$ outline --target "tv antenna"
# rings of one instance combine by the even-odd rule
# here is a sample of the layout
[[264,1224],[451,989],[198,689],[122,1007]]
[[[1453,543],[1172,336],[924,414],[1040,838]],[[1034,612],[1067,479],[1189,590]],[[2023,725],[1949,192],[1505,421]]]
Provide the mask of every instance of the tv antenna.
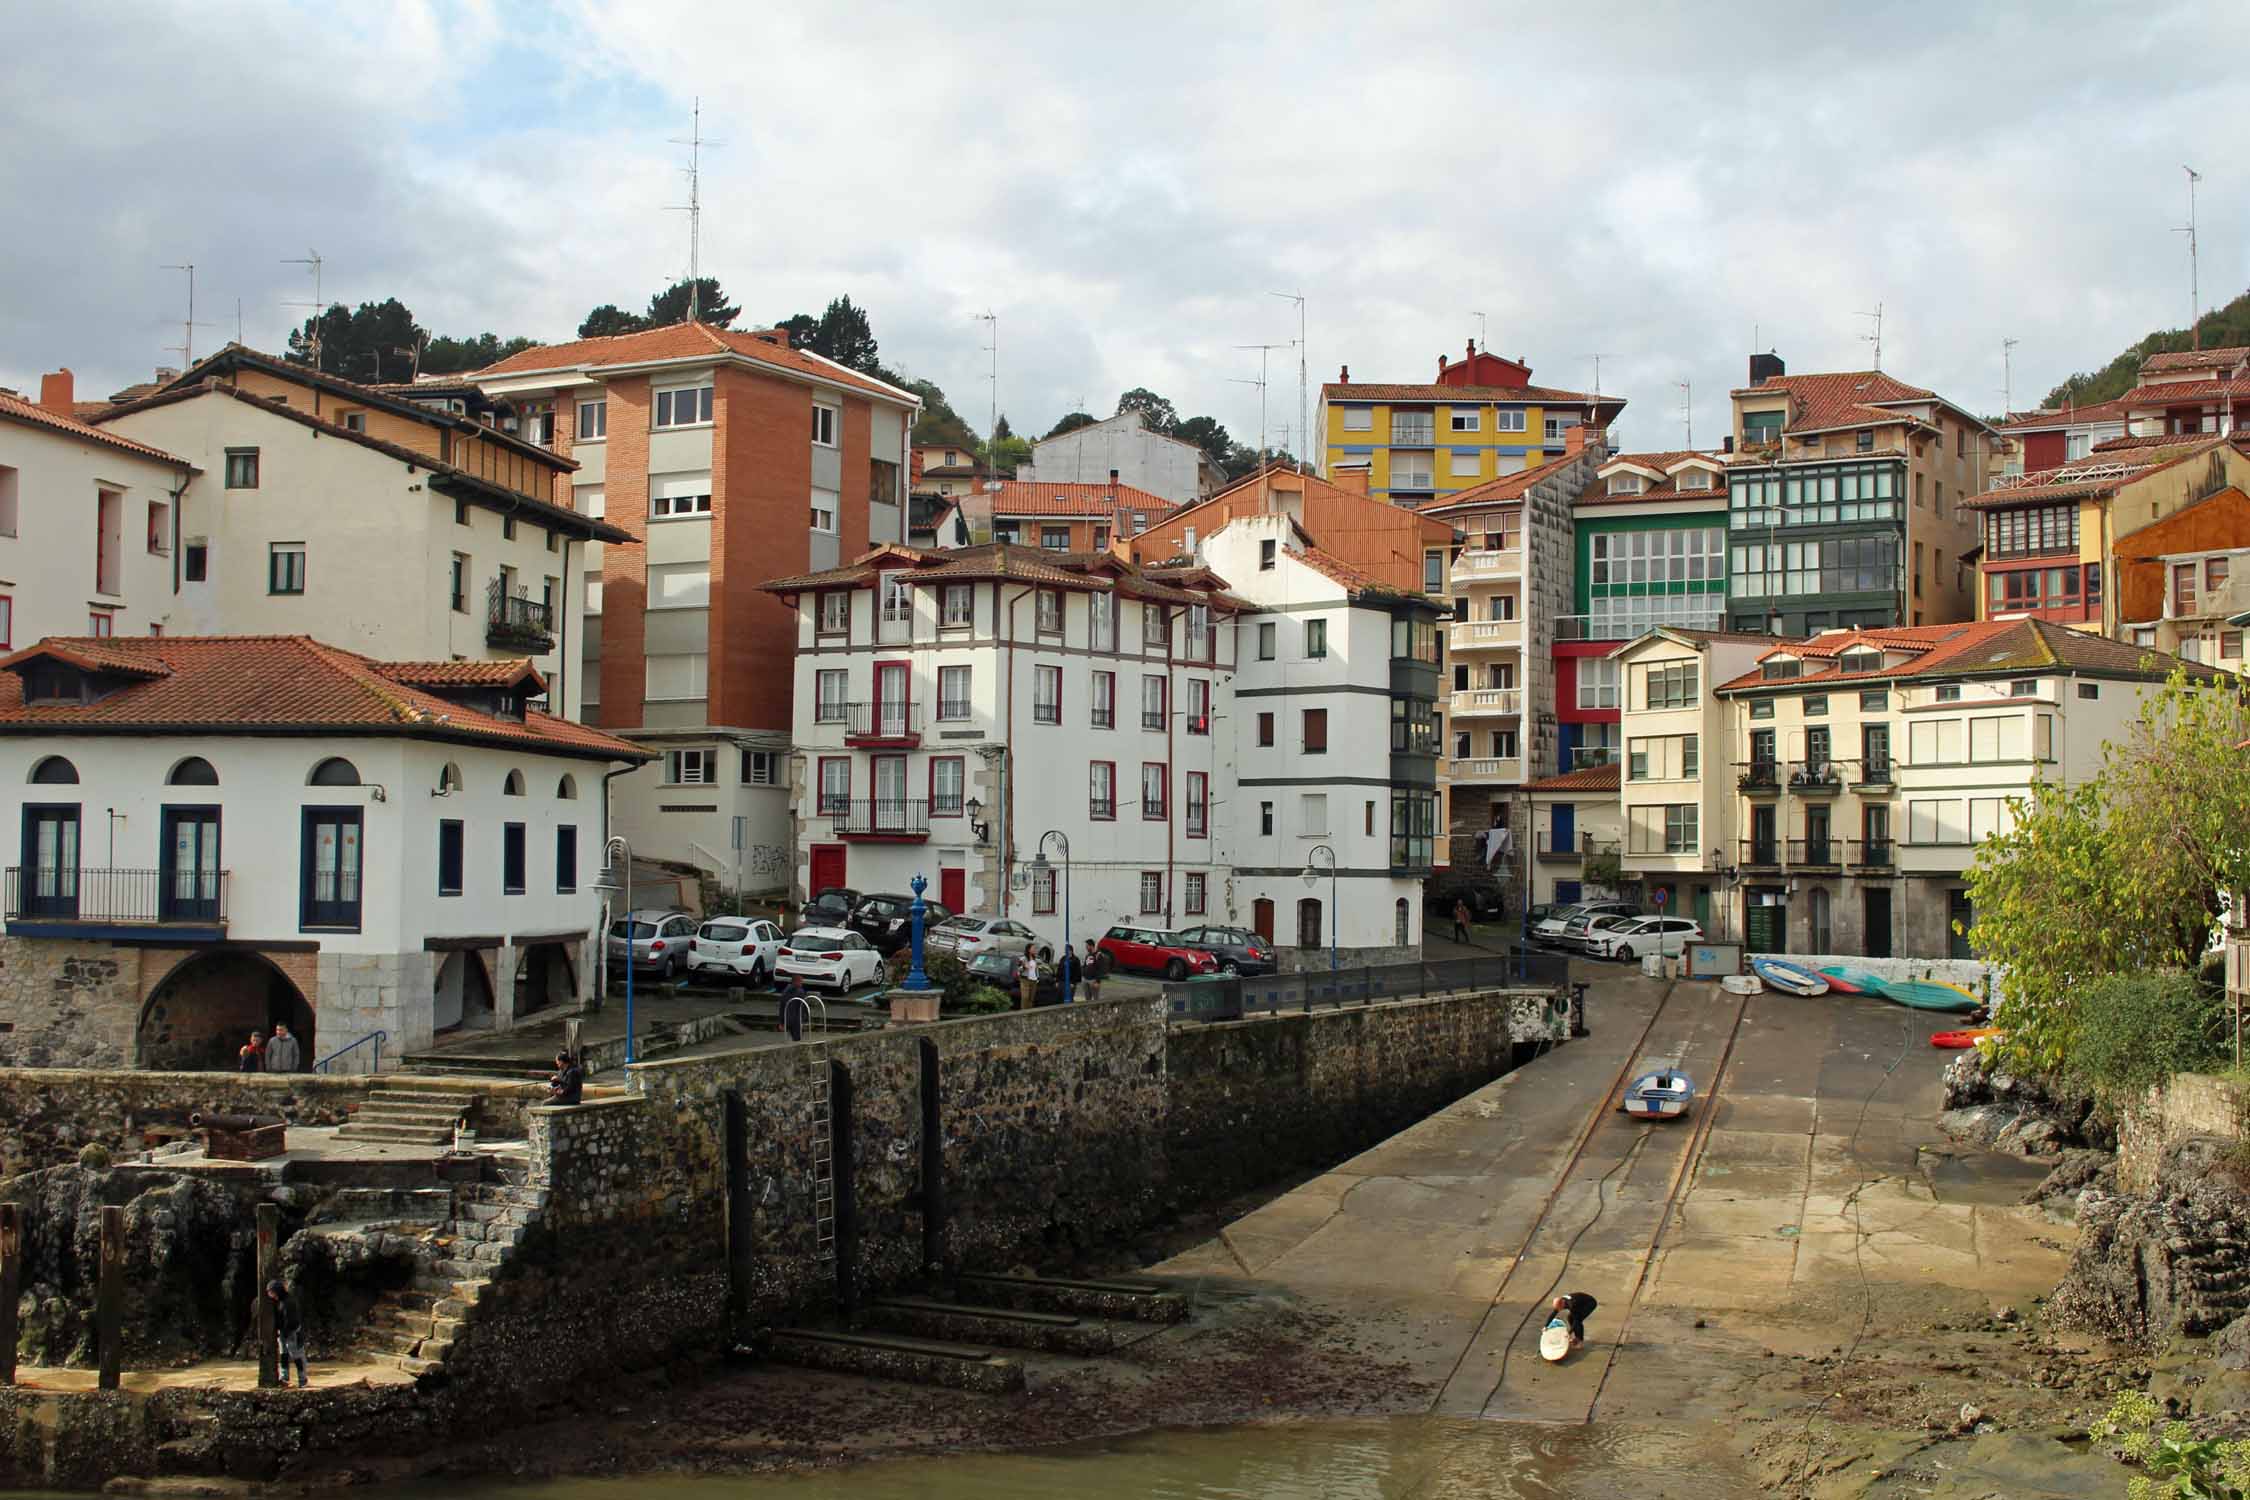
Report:
[[1863,311],[1857,315],[1872,320],[1872,332],[1861,336],[1863,341],[1871,342],[1873,349],[1873,369],[1880,373],[1881,367],[1883,321],[1884,313],[1883,302],[1879,301],[1873,311]]
[[2012,351],[2021,340],[2005,336],[2002,341],[2003,351],[2003,421],[2011,420],[2015,414],[2012,404]]
[[997,415],[997,322],[996,313],[988,309],[986,313],[974,315],[975,320],[987,324],[990,343],[985,347],[990,357],[990,368],[988,378],[991,384],[991,405],[987,439],[988,469],[994,468],[991,462],[992,445],[996,441]]
[[2190,255],[2191,279],[2191,306],[2190,327],[2192,348],[2200,350],[2200,302],[2198,278],[2198,245],[2196,223],[2196,185],[2200,180],[2200,173],[2183,164],[2188,183],[2189,208],[2188,223],[2173,230],[2187,235]]
[[1487,316],[1484,312],[1472,312],[1472,316],[1476,318],[1479,326],[1478,347],[1481,351],[1486,348]]
[[1256,380],[1236,379],[1232,383],[1245,383],[1257,385],[1260,393],[1260,420],[1258,460],[1261,471],[1267,462],[1268,450],[1267,446],[1266,407],[1267,363],[1270,351],[1292,347],[1286,343],[1234,346],[1239,350],[1255,350],[1261,353],[1260,375]]
[[198,322],[195,317],[195,266],[191,263],[165,265],[159,268],[182,271],[186,274],[187,288],[187,310],[183,325],[182,343],[178,346],[165,346],[168,350],[176,348],[181,356],[183,371],[193,366],[193,338],[196,327],[212,325]]
[[[1299,356],[1299,413],[1298,432],[1306,434],[1309,447],[1309,428],[1306,323],[1306,297],[1301,293],[1273,292],[1269,294],[1293,302],[1299,314],[1299,333],[1296,343]],[[1298,455],[1298,468],[1301,473],[1305,468],[1304,455]]]
[[321,321],[326,310],[322,289],[323,259],[316,249],[311,249],[305,258],[286,258],[280,263],[309,266],[314,284],[314,297],[312,302],[288,302],[283,305],[304,308],[309,307],[312,311],[310,340],[313,358],[313,368],[317,371],[321,369]]
[[683,170],[688,180],[688,202],[684,205],[673,205],[672,211],[684,212],[689,216],[690,234],[690,255],[688,276],[690,291],[687,320],[691,323],[700,323],[700,154],[702,147],[723,145],[721,141],[707,141],[700,135],[700,99],[698,95],[693,102],[691,137],[686,140],[669,138],[670,143],[690,146],[690,165]]
[[1693,452],[1694,446],[1692,435],[1692,398],[1691,381],[1683,380],[1674,384],[1682,393],[1680,406],[1685,437],[1685,448]]

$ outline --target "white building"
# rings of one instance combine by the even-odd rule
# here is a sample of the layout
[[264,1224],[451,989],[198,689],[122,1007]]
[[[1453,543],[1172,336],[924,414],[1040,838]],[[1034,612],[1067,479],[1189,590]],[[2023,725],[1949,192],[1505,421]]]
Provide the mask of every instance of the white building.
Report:
[[190,461],[116,432],[90,425],[73,415],[73,381],[68,370],[44,377],[38,405],[0,391],[0,649],[48,635],[153,634],[173,625],[181,495],[197,472]]
[[1606,896],[1622,886],[1622,874],[1614,881],[1598,878],[1608,859],[1622,856],[1623,819],[1619,793],[1620,765],[1612,761],[1580,768],[1527,783],[1522,790],[1529,806],[1532,831],[1530,904],[1563,904]]
[[0,800],[19,852],[6,874],[0,1064],[225,1069],[247,1032],[285,1021],[305,1040],[307,1062],[363,1042],[338,1065],[357,1072],[373,1064],[378,1030],[384,1067],[456,1027],[506,1027],[524,1013],[586,992],[601,901],[590,887],[603,853],[605,775],[638,764],[645,753],[611,736],[525,707],[544,687],[527,662],[380,663],[300,637],[123,637],[44,641],[0,660],[0,782],[17,790]]
[[1105,479],[1151,493],[1174,505],[1191,503],[1215,492],[1227,482],[1224,471],[1196,444],[1148,430],[1140,412],[1130,411],[1032,443],[1031,462],[1018,468],[1016,480],[1046,483],[1099,484]]

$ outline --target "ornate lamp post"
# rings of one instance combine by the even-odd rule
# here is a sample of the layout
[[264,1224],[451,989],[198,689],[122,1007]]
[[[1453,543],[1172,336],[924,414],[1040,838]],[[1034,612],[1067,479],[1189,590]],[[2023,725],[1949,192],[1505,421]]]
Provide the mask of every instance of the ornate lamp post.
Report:
[[1303,873],[1303,879],[1308,888],[1316,886],[1321,869],[1311,862],[1310,856],[1325,852],[1328,857],[1326,869],[1331,885],[1331,897],[1327,922],[1332,976],[1337,972],[1337,895],[1338,861],[1336,850],[1323,842],[1314,846],[1308,853],[1308,864]]
[[928,882],[924,875],[917,873],[909,882],[914,898],[910,910],[910,969],[899,987],[903,990],[914,992],[925,992],[933,987],[924,970],[924,938],[926,903],[924,896]]
[[1066,834],[1059,830],[1050,829],[1040,836],[1036,852],[1030,866],[1035,884],[1046,876],[1052,868],[1046,858],[1045,851],[1049,839],[1058,841],[1062,852],[1064,929],[1062,947],[1066,958],[1058,966],[1058,977],[1061,982],[1063,1003],[1072,1003],[1074,986],[1069,978],[1069,957],[1073,944],[1073,929],[1071,923],[1070,882],[1070,845]]

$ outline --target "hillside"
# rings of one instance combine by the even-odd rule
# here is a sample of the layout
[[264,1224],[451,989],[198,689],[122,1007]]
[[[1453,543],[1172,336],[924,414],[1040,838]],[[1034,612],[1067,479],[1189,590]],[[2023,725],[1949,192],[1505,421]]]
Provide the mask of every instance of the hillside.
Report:
[[[2042,404],[2048,408],[2072,401],[2081,405],[2110,400],[2125,393],[2136,384],[2140,363],[2151,354],[2189,349],[2192,341],[2187,330],[2167,330],[2149,334],[2097,371],[2073,374],[2049,393]],[[2250,290],[2220,308],[2205,313],[2200,320],[2201,346],[2207,348],[2250,345]]]

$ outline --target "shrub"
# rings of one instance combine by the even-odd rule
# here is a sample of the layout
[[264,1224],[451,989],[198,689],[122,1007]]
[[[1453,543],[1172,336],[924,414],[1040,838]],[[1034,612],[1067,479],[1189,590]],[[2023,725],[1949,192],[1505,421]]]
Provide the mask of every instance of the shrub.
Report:
[[2116,1444],[2124,1458],[2143,1470],[2129,1480],[2128,1500],[2155,1500],[2166,1495],[2214,1500],[2240,1500],[2250,1482],[2250,1443],[2196,1438],[2185,1421],[2159,1421],[2161,1407],[2145,1392],[2130,1391],[2119,1394],[2109,1412],[2088,1430],[2096,1441]]
[[112,1165],[112,1154],[107,1146],[99,1142],[89,1142],[80,1148],[77,1159],[79,1166],[87,1170],[100,1170],[108,1168]]
[[2107,976],[2079,986],[2074,999],[2074,1044],[2068,1062],[2068,1074],[2109,1102],[2129,1099],[2177,1072],[2204,1070],[2220,1064],[2228,1057],[2222,1043],[2229,1020],[2221,1000],[2189,974],[2178,971],[2145,971]]
[[1016,1005],[1016,998],[994,988],[982,984],[967,987],[958,998],[949,990],[941,1008],[943,1012],[958,1015],[992,1014],[1012,1010]]

